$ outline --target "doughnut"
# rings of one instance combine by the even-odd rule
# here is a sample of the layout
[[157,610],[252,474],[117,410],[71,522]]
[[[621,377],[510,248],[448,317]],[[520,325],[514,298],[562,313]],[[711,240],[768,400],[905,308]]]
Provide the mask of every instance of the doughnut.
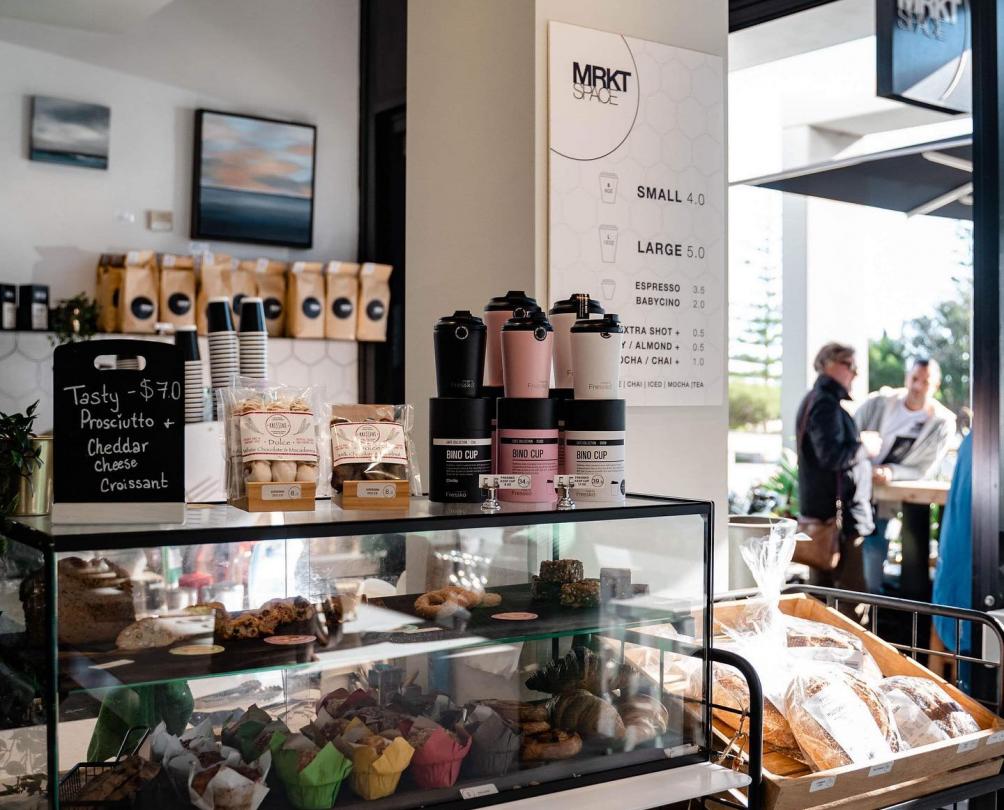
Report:
[[502,600],[502,595],[495,593],[486,592],[481,594],[481,598],[479,606],[484,607],[495,607],[501,604]]
[[[452,586],[426,593],[417,598],[415,602],[415,613],[424,619],[433,619],[440,615],[447,604],[467,608],[473,607],[479,603],[481,597],[476,592]],[[449,610],[453,612],[454,608]]]
[[521,749],[521,760],[525,762],[534,761],[546,761],[567,759],[575,756],[581,751],[582,745],[581,737],[577,733],[558,730],[552,730],[525,737]]

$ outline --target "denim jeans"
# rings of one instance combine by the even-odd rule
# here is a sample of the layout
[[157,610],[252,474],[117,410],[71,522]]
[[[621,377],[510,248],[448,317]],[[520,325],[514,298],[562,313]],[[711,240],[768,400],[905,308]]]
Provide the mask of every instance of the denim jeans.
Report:
[[882,593],[883,573],[884,563],[888,555],[889,541],[886,535],[889,522],[889,518],[875,518],[875,532],[864,539],[863,550],[864,575],[868,592],[878,594]]

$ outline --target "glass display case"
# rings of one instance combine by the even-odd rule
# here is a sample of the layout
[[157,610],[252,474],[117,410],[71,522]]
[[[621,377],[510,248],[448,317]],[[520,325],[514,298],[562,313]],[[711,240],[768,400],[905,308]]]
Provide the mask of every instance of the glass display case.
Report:
[[[708,502],[630,496],[624,504],[564,510],[509,505],[499,514],[485,514],[478,505],[444,506],[413,498],[408,512],[349,512],[322,501],[315,512],[249,514],[224,505],[188,506],[183,525],[52,525],[46,517],[6,523],[0,622],[0,654],[15,692],[3,702],[6,735],[43,744],[47,771],[78,780],[61,791],[64,806],[87,780],[78,764],[106,761],[137,746],[141,757],[162,763],[161,778],[178,792],[173,807],[198,798],[207,784],[174,772],[224,767],[218,759],[163,760],[165,740],[194,751],[198,735],[243,778],[269,788],[261,806],[412,807],[503,802],[672,772],[685,766],[711,767],[709,709],[705,700],[714,507]],[[0,784],[32,770],[29,760],[11,765],[10,744],[0,747]],[[701,793],[736,785],[740,776],[720,768],[724,782],[700,782]],[[302,784],[322,772],[333,788],[326,799]],[[60,806],[60,791],[49,790],[51,805]]]

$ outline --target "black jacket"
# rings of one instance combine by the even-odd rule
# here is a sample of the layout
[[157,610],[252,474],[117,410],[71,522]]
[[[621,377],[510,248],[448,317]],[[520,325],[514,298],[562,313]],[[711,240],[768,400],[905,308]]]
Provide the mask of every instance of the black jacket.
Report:
[[870,535],[874,529],[871,501],[871,467],[861,443],[858,429],[853,419],[841,405],[841,400],[851,399],[846,389],[834,379],[826,375],[819,375],[813,388],[802,401],[796,418],[799,483],[800,514],[804,516],[825,520],[835,517],[838,492],[843,503],[843,536],[847,538]]

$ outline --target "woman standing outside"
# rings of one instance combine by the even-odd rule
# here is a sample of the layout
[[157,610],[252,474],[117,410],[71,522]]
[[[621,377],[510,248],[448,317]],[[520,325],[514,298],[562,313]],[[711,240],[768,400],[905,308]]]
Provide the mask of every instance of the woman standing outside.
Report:
[[842,406],[842,401],[851,399],[849,390],[858,372],[853,346],[833,342],[822,346],[815,359],[814,368],[818,375],[813,387],[800,404],[796,418],[799,473],[799,498],[801,517],[825,523],[837,517],[839,527],[839,562],[833,571],[812,569],[810,580],[812,584],[865,592],[862,550],[863,537],[870,535],[873,529],[870,457],[852,417]]

